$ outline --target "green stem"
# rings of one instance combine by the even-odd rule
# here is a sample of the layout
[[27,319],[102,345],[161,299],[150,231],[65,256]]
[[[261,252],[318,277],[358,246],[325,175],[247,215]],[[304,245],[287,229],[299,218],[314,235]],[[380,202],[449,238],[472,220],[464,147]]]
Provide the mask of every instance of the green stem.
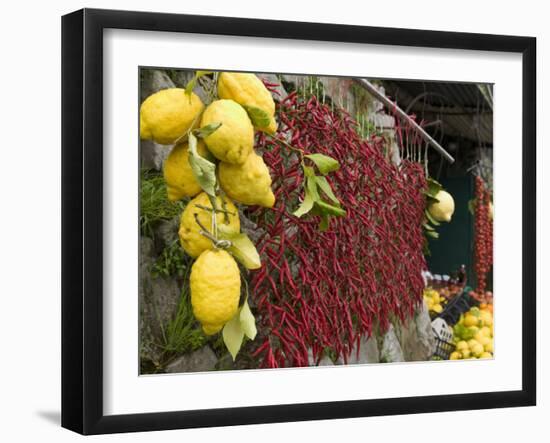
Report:
[[[233,212],[229,211],[226,209],[225,208],[221,209],[216,208],[215,211],[219,213],[223,213],[227,215],[230,215],[235,216],[237,215]],[[204,206],[199,204],[195,204],[196,207],[210,212],[211,211],[214,209],[211,207]],[[225,206],[225,202],[224,203],[223,201],[222,206]]]

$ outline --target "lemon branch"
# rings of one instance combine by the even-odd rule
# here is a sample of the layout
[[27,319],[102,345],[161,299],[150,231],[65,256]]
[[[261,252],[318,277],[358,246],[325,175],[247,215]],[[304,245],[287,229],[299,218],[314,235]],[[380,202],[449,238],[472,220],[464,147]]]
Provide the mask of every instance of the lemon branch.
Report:
[[220,249],[226,249],[232,246],[232,242],[228,240],[223,239],[219,239],[212,235],[200,221],[197,214],[195,212],[194,217],[196,222],[200,228],[199,233],[210,240],[213,244],[215,248]]
[[306,166],[305,165],[304,162],[304,158],[305,152],[301,149],[293,146],[289,143],[284,140],[277,137],[271,137],[273,141],[279,142],[280,143],[289,149],[299,154],[302,167]]
[[[228,214],[226,215],[236,216],[236,213],[228,210],[226,209],[214,208],[215,212],[219,213]],[[214,209],[213,208],[206,206],[201,205],[199,204],[195,204],[194,206],[201,209],[208,211],[212,211]],[[224,206],[226,206],[225,203]]]

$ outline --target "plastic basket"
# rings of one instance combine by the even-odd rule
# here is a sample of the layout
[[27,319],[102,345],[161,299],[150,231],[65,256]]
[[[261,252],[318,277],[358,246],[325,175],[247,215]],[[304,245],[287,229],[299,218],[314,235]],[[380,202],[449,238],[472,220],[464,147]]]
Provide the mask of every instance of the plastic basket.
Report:
[[452,342],[453,333],[449,330],[449,326],[445,320],[440,318],[438,318],[433,320],[431,324],[433,333],[435,340],[435,349],[432,355],[432,360],[435,356],[437,360],[438,359],[448,360],[451,353],[455,350],[455,346]]
[[454,351],[456,347],[453,343],[443,340],[438,337],[435,337],[436,344],[432,359],[434,356],[444,360],[449,360],[450,354]]

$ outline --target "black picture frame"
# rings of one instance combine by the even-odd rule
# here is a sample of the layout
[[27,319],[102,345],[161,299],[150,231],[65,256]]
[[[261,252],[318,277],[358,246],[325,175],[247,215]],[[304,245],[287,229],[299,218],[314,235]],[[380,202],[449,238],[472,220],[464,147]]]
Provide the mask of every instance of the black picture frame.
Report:
[[[309,23],[141,12],[83,9],[64,16],[62,20],[62,426],[83,434],[95,434],[310,420],[524,406],[536,405],[536,63],[536,38],[524,37]],[[521,54],[523,67],[522,172],[523,193],[522,322],[522,389],[515,391],[396,398],[198,410],[106,416],[103,412],[103,302],[102,298],[103,282],[103,148],[103,31],[108,28],[309,40],[508,52]]]

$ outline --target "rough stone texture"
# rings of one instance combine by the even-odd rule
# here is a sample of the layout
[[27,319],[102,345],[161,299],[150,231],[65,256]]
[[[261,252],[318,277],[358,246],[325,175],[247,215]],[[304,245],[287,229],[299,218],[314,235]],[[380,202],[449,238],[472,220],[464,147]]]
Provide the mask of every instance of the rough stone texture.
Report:
[[[196,70],[170,70],[170,77],[174,83],[176,87],[185,88],[190,80],[192,79],[195,74]],[[206,103],[208,100],[208,96],[207,94],[198,83],[197,83],[193,91],[200,97],[202,101]]]
[[386,334],[381,338],[382,343],[381,347],[380,356],[380,362],[402,362],[405,360],[401,346],[397,335],[393,326],[391,324],[390,327]]
[[144,69],[141,73],[140,103],[142,102],[150,95],[163,89],[171,88],[176,87],[174,83],[166,73],[166,72],[162,70],[150,69]]
[[144,169],[152,169],[160,171],[173,146],[174,145],[162,145],[150,140],[140,140],[140,166]]
[[171,245],[179,239],[178,235],[178,231],[180,222],[180,216],[177,216],[172,219],[160,222],[156,228],[154,234],[156,250],[159,254],[162,250]]
[[308,365],[311,366],[333,366],[336,364],[327,356],[326,355],[321,358],[318,364],[317,365],[314,359],[312,349],[308,349]]
[[169,76],[175,85],[177,87],[181,88],[185,88],[190,80],[192,79],[195,74],[195,70],[181,69],[171,70]]
[[423,303],[420,308],[416,311],[414,315],[407,323],[395,325],[395,330],[402,348],[405,361],[424,361],[429,359],[435,350],[435,340],[433,336],[430,319],[427,307]]
[[305,85],[307,81],[307,77],[298,75],[286,74],[282,74],[281,77],[283,81],[294,84],[294,87],[297,88],[301,87]]
[[280,85],[275,89],[278,93],[273,94],[276,101],[280,101],[285,99],[288,94],[277,75],[273,74],[260,73],[256,75],[261,79],[269,83]]
[[325,356],[320,360],[320,361],[318,365],[316,366],[334,366],[335,364],[329,357]]
[[166,366],[165,371],[169,373],[201,372],[214,370],[217,362],[217,358],[215,354],[209,346],[205,346],[191,353],[183,355]]
[[241,209],[239,209],[239,214],[241,229],[241,231],[245,233],[249,236],[253,243],[257,243],[257,242],[264,234],[265,230],[258,227],[256,223],[252,222],[249,218],[246,217]]
[[176,312],[180,296],[180,289],[175,279],[153,278],[149,272],[155,256],[153,241],[146,237],[140,237],[139,286],[140,332],[140,353],[141,357],[149,360],[156,365],[160,364],[161,349],[160,345],[164,340],[162,331]]
[[[380,355],[377,342],[373,336],[369,338],[362,338],[360,342],[359,355],[357,355],[357,346],[355,346],[349,359],[348,360],[348,364],[357,364],[378,363],[380,360]],[[343,364],[343,361],[339,358],[340,364]]]
[[351,115],[355,116],[357,112],[357,107],[356,98],[351,87],[352,83],[352,80],[348,78],[326,77],[321,77],[320,80],[324,87],[326,94],[331,97],[335,105],[344,109]]

